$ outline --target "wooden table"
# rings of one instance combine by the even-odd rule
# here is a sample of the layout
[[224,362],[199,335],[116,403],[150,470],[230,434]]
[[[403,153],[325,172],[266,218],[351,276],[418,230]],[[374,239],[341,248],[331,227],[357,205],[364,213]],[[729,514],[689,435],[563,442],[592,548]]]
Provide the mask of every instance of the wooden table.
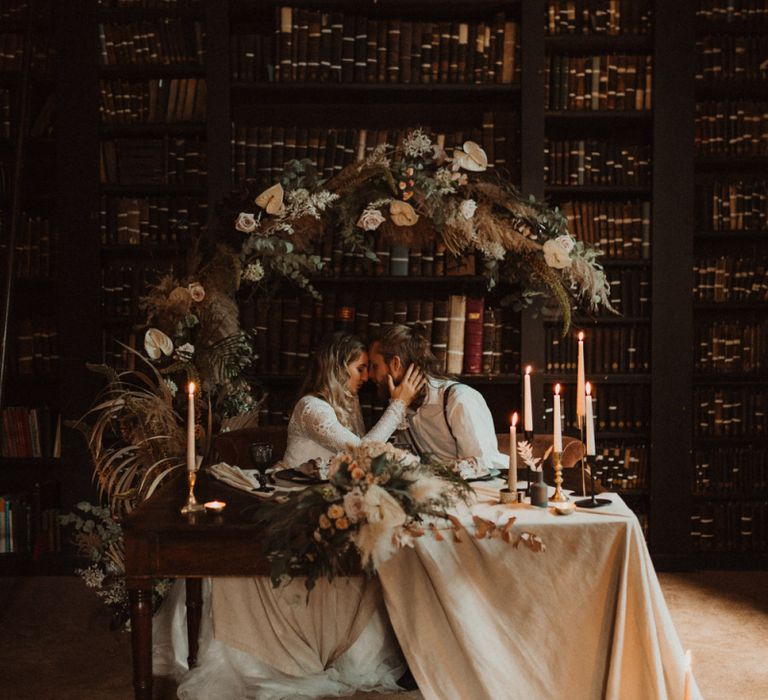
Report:
[[128,516],[124,529],[126,578],[130,602],[134,692],[136,700],[152,700],[152,588],[154,578],[187,578],[187,607],[190,668],[196,661],[202,601],[201,578],[211,576],[235,576],[268,575],[269,571],[260,547],[259,526],[255,524],[254,517],[260,502],[258,498],[229,487],[211,478],[201,477],[196,487],[197,501],[222,500],[228,504],[221,516],[213,516],[204,512],[193,518],[182,516],[180,510],[187,498],[186,473],[174,478]]

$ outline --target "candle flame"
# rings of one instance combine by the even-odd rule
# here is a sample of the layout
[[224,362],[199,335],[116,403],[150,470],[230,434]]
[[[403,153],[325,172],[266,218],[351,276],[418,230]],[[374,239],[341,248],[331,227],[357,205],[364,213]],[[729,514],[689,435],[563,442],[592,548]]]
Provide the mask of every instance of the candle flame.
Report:
[[558,395],[560,394],[561,388],[561,386],[558,382],[555,387],[555,394]]
[[527,367],[526,365],[525,373],[526,375],[530,375],[532,372],[532,366],[528,365]]
[[513,412],[511,420],[511,424],[512,426],[516,426],[518,422],[518,412]]
[[583,332],[579,332],[578,337],[578,339],[580,342],[584,340],[584,334]]
[[591,395],[591,383],[587,381],[585,385],[585,390],[587,396]]
[[685,651],[685,658],[686,672],[690,672],[692,665],[692,654],[690,649]]
[[192,395],[193,394],[195,393],[196,387],[194,382],[189,382],[188,387],[188,393]]

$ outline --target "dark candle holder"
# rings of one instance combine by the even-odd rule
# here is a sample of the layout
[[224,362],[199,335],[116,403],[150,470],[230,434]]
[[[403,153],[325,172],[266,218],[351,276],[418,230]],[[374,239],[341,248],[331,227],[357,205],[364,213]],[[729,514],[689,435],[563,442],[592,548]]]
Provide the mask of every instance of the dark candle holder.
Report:
[[[531,494],[531,487],[532,471],[530,465],[526,464],[526,484],[525,495],[530,498]],[[533,431],[523,430],[525,439],[533,449],[533,439],[534,435]]]
[[[595,485],[594,470],[590,468],[591,497],[574,502],[576,506],[582,508],[595,508],[610,504],[612,501],[608,499],[595,497]],[[583,456],[582,464],[584,469],[588,468],[587,454]]]

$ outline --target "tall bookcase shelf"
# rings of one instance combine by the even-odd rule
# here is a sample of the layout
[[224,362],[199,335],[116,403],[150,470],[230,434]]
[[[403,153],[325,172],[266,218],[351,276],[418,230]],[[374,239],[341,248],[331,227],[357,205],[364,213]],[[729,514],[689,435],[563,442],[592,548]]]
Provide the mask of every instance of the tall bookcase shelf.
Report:
[[[764,566],[768,543],[768,426],[764,417],[768,404],[768,383],[764,339],[768,331],[766,268],[768,264],[768,223],[764,214],[768,185],[763,177],[767,160],[760,138],[761,116],[768,105],[768,78],[754,54],[741,49],[768,41],[768,27],[762,22],[746,22],[737,16],[719,15],[706,2],[701,3],[696,30],[696,217],[693,235],[694,256],[694,315],[693,402],[691,546],[698,562],[719,566]],[[729,9],[739,12],[738,2]]]

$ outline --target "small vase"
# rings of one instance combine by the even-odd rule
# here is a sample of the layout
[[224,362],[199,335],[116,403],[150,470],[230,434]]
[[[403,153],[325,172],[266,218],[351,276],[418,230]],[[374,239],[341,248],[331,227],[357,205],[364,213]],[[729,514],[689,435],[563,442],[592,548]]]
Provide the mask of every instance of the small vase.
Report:
[[543,479],[543,469],[537,472],[537,481],[531,486],[531,504],[538,507],[542,507],[546,508],[548,504],[547,490],[547,486]]

